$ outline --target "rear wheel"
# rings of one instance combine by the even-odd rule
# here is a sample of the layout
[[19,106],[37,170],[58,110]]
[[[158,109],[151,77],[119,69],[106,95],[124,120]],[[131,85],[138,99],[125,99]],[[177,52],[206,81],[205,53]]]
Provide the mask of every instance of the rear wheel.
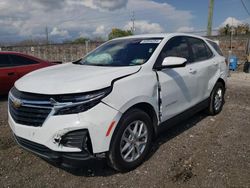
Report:
[[210,96],[210,101],[208,109],[208,113],[211,115],[215,115],[221,112],[224,102],[224,97],[225,89],[224,85],[220,82],[217,82]]
[[107,157],[109,162],[110,166],[119,171],[126,171],[134,169],[142,163],[146,157],[150,149],[152,141],[152,122],[149,116],[144,111],[137,109],[132,109],[124,114],[120,121],[111,143],[110,150]]

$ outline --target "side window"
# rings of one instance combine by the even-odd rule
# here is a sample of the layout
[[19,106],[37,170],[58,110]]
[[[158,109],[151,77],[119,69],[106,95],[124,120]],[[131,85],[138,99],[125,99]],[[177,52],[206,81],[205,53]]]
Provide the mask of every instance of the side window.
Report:
[[213,55],[213,54],[207,45],[203,40],[197,38],[189,37],[188,36],[189,43],[191,47],[193,55],[194,62],[206,60],[212,57]]
[[9,58],[9,55],[5,54],[1,54],[0,57],[0,68],[7,67],[11,67],[12,65]]
[[15,67],[16,66],[28,65],[35,64],[39,63],[28,58],[22,56],[12,55],[10,56],[12,61]]
[[167,42],[160,54],[157,60],[157,65],[161,65],[161,62],[162,64],[164,58],[167,57],[171,56],[176,57],[181,57],[186,58],[188,62],[191,62],[191,58],[190,57],[188,44],[185,37],[179,36],[171,39]]

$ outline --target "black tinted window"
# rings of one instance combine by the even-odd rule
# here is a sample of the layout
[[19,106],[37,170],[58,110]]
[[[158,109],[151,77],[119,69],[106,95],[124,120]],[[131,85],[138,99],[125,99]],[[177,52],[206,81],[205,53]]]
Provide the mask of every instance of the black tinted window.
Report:
[[38,62],[32,60],[25,57],[14,55],[12,55],[10,56],[12,61],[15,66],[28,65],[33,64],[37,64]]
[[223,54],[221,50],[218,45],[214,42],[207,40],[207,41],[216,51],[219,55],[223,56]]
[[183,37],[175,37],[171,39],[170,39],[165,46],[159,56],[157,62],[157,64],[161,64],[162,63],[164,58],[167,57],[171,56],[175,57],[179,57],[186,58],[189,63],[191,60],[190,58],[188,45],[186,39]]
[[200,61],[208,59],[212,57],[213,55],[213,54],[209,48],[203,40],[196,38],[189,37],[188,39],[191,46],[192,51],[193,53],[193,57],[194,61]]
[[11,65],[9,58],[10,57],[6,54],[1,54],[0,57],[0,67],[10,67]]

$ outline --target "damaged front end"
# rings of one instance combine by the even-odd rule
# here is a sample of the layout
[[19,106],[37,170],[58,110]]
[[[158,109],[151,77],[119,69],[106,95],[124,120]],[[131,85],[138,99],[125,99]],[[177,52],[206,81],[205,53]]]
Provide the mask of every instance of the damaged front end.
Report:
[[79,165],[79,163],[95,158],[93,154],[91,142],[87,128],[82,130],[77,130],[69,132],[61,136],[58,135],[54,137],[54,143],[58,144],[58,146],[69,147],[74,148],[78,148],[82,151],[78,152],[57,152],[52,150],[45,146],[25,139],[14,135],[15,139],[20,146],[46,160],[56,164],[61,165],[65,167],[74,167]]

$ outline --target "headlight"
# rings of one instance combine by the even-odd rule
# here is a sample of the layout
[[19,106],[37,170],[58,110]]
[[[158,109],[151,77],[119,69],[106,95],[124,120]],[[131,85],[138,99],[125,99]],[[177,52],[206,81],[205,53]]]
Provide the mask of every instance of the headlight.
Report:
[[55,110],[55,114],[53,115],[58,115],[75,114],[86,111],[98,104],[101,100],[111,92],[111,87],[110,87],[96,91],[83,94],[67,95],[60,97],[60,103],[56,103],[54,106]]

